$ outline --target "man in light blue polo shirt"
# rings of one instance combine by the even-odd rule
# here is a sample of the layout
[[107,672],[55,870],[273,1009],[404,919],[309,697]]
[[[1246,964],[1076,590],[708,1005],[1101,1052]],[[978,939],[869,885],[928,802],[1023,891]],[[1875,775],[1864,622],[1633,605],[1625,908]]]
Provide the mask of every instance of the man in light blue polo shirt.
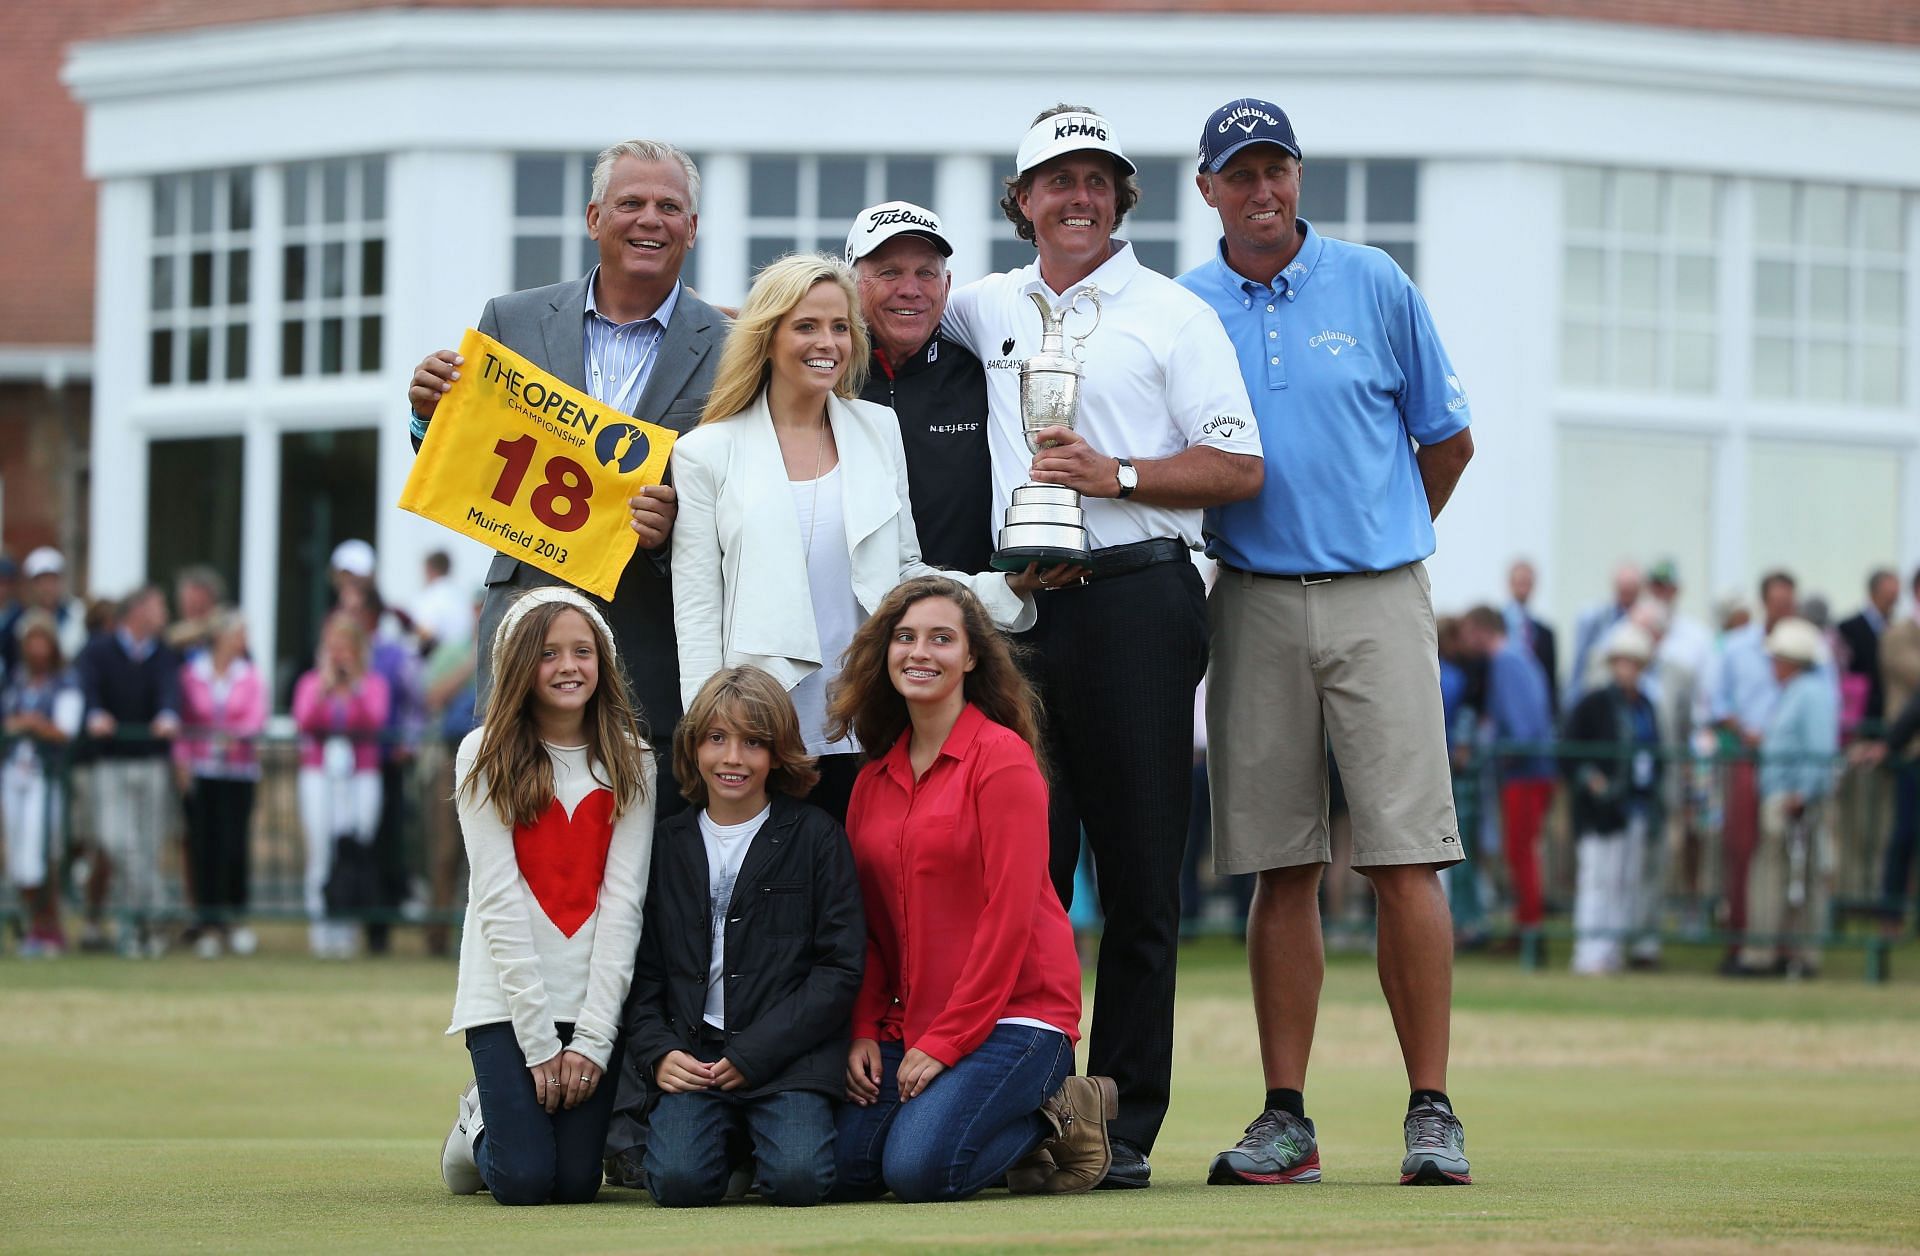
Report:
[[1236,99],[1210,116],[1199,143],[1198,189],[1223,222],[1218,256],[1179,280],[1214,308],[1232,339],[1269,459],[1259,495],[1206,511],[1207,550],[1223,564],[1209,603],[1212,661],[1207,706],[1216,871],[1260,874],[1248,924],[1248,948],[1267,1089],[1263,1109],[1239,1144],[1214,1158],[1208,1181],[1219,1184],[1314,1182],[1321,1178],[1317,1138],[1302,1096],[1324,968],[1317,889],[1329,857],[1326,750],[1330,744],[1350,806],[1354,869],[1370,877],[1378,899],[1378,964],[1411,1086],[1402,1184],[1470,1183],[1461,1127],[1445,1091],[1450,1028],[1452,926],[1438,870],[1462,858],[1448,771],[1433,614],[1423,560],[1436,549],[1433,525],[1472,453],[1468,404],[1419,293],[1385,252],[1322,237],[1296,215],[1303,165],[1287,115],[1267,101]]

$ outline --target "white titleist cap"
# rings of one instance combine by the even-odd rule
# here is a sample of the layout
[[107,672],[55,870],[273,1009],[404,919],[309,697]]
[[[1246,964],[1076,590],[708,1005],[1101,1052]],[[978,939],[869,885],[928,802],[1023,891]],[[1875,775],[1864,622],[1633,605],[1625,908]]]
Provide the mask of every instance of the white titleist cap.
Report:
[[851,264],[868,255],[887,241],[898,235],[913,234],[927,239],[944,256],[952,256],[952,246],[944,235],[940,219],[933,211],[909,202],[895,200],[876,205],[862,211],[854,220],[846,241],[845,258]]
[[63,557],[59,550],[48,546],[43,546],[35,549],[28,554],[22,566],[22,573],[28,580],[43,575],[64,573],[65,566]]
[[1124,155],[1115,138],[1113,126],[1103,116],[1088,112],[1069,112],[1043,118],[1030,129],[1019,146],[1016,157],[1016,174],[1022,175],[1051,159],[1070,152],[1089,150],[1104,152],[1112,156],[1126,175],[1137,174],[1137,167]]

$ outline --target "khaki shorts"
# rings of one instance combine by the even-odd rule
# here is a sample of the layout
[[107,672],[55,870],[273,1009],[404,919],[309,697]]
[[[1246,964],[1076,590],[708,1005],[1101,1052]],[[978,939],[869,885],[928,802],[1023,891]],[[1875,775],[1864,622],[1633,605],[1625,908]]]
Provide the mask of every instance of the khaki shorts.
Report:
[[1425,565],[1415,563],[1391,571],[1304,585],[1300,581],[1251,575],[1222,565],[1209,600],[1212,659],[1206,698],[1215,871],[1226,875],[1330,861],[1327,754],[1330,745],[1353,820],[1353,866],[1449,864],[1463,857],[1453,804],[1439,678],[1435,626]]

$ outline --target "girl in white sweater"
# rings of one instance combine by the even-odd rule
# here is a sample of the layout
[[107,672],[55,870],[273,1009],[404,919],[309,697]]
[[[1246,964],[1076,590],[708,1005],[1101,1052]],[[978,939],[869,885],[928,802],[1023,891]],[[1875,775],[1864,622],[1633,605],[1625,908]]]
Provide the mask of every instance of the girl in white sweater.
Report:
[[443,1150],[441,1174],[451,1192],[472,1195],[485,1186],[501,1204],[584,1203],[596,1196],[615,1087],[604,1075],[616,1052],[621,1010],[631,979],[649,867],[654,806],[646,786],[654,771],[651,751],[634,733],[637,722],[607,625],[589,599],[569,587],[540,587],[510,605],[492,642],[493,686],[484,721],[460,745],[455,761],[455,796],[470,868],[470,888],[450,1033],[464,1030],[475,1073]]

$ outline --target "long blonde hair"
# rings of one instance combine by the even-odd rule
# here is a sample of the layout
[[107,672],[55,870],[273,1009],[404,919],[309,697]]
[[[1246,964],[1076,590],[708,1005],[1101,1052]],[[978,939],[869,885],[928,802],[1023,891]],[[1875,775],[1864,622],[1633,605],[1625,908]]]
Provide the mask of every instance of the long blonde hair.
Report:
[[817,284],[831,283],[839,287],[848,301],[852,353],[834,388],[835,394],[846,400],[860,396],[870,365],[870,337],[862,316],[855,273],[840,259],[825,253],[794,253],[777,259],[761,269],[727,336],[701,424],[732,418],[748,409],[765,386],[770,374],[770,345],[779,326]]
[[[480,746],[462,787],[473,798],[484,777],[488,800],[503,824],[511,826],[536,823],[555,799],[552,759],[541,740],[531,708],[543,648],[551,622],[562,613],[579,611],[567,601],[553,601],[535,606],[511,626],[511,634],[497,653]],[[613,794],[616,819],[647,794],[643,735],[622,670],[598,624],[591,617],[582,615],[595,639],[599,664],[597,686],[588,701],[584,722],[590,762]]]

